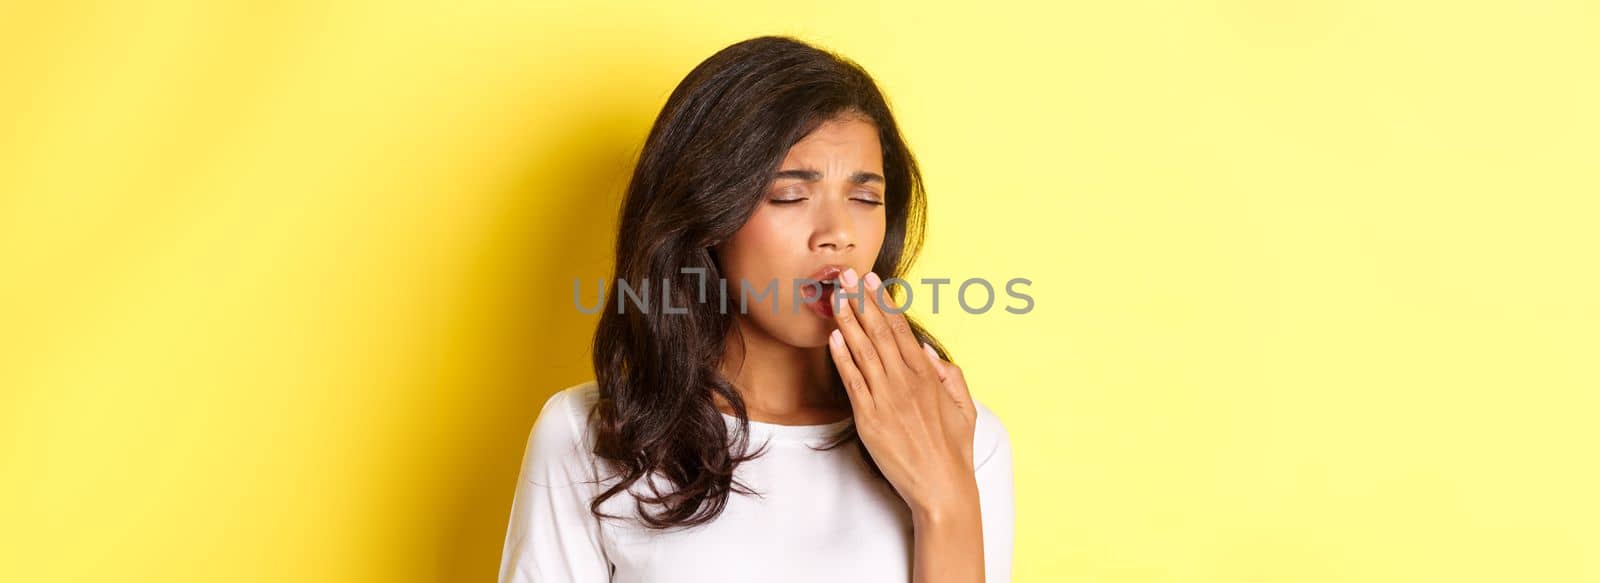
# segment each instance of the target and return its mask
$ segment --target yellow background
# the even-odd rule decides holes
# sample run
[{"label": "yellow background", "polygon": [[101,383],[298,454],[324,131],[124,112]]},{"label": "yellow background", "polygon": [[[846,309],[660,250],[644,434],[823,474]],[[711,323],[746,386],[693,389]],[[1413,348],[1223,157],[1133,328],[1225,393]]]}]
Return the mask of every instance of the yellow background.
[{"label": "yellow background", "polygon": [[931,193],[931,242],[915,276],[1032,278],[1031,315],[945,313],[928,321],[967,368],[975,391],[1010,427],[1017,466],[1016,581],[1600,581],[1599,279],[1600,19],[1595,2],[1147,1],[940,8],[911,2],[669,5],[517,2],[302,2],[31,3],[4,8],[0,37],[0,581],[487,581],[494,576],[525,433],[549,393],[591,377],[586,352],[594,319],[571,308],[570,278],[606,276],[620,190],[655,112],[688,69],[726,44],[763,33],[792,33],[855,58],[881,80],[926,171]]}]

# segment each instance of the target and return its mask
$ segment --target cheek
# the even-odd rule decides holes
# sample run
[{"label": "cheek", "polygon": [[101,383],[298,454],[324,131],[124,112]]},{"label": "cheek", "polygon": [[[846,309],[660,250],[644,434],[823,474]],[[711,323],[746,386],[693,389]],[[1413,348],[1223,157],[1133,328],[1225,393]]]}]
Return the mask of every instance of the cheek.
[{"label": "cheek", "polygon": [[725,244],[721,252],[724,262],[725,277],[736,280],[742,278],[753,281],[766,278],[773,264],[772,258],[781,256],[790,244],[788,230],[769,213],[759,210]]},{"label": "cheek", "polygon": [[863,234],[861,242],[863,244],[866,257],[873,258],[877,257],[882,247],[886,230],[885,219],[882,214],[878,214],[869,222],[867,227],[863,229]]}]

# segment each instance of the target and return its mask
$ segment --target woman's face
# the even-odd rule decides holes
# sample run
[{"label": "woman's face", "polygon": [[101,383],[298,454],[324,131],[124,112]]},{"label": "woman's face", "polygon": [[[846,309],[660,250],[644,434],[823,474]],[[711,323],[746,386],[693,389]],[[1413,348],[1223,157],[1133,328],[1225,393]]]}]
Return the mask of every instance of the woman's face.
[{"label": "woman's face", "polygon": [[[801,296],[817,299],[804,287],[796,294],[796,280],[816,278],[819,271],[831,266],[855,269],[858,275],[865,275],[875,263],[886,230],[885,188],[881,146],[875,125],[859,117],[842,117],[825,123],[796,143],[788,152],[752,216],[733,236],[715,247],[728,284],[728,309],[746,328],[751,325],[780,342],[799,347],[822,347],[834,326],[830,317],[801,302]],[[748,282],[746,314],[739,314],[740,281]],[[828,305],[827,295],[813,303]],[[775,293],[760,297],[771,286]]]}]

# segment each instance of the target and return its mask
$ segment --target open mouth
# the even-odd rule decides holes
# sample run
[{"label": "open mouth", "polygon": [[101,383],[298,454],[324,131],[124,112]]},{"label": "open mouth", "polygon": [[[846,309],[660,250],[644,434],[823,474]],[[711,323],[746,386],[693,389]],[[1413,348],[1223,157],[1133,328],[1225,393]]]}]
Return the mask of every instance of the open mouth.
[{"label": "open mouth", "polygon": [[814,273],[807,278],[818,282],[814,285],[806,285],[801,287],[802,300],[807,307],[821,316],[832,319],[833,315],[833,298],[840,285],[839,276],[843,270],[836,266],[827,266]]}]

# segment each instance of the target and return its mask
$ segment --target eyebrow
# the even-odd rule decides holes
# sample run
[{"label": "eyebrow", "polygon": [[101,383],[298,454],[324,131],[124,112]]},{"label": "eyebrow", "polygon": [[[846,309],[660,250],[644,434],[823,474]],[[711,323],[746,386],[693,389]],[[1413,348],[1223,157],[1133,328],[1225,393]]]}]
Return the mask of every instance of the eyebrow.
[{"label": "eyebrow", "polygon": [[[821,172],[813,169],[792,169],[777,172],[774,176],[774,180],[789,178],[810,182],[821,181]],[[885,178],[881,175],[873,172],[857,171],[850,176],[849,181],[856,184],[865,184],[870,182],[885,183]]]}]

